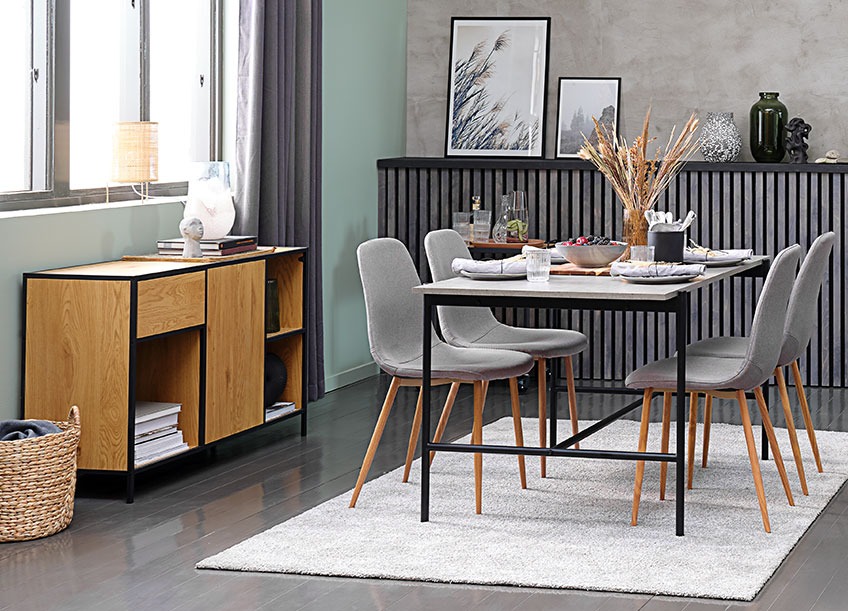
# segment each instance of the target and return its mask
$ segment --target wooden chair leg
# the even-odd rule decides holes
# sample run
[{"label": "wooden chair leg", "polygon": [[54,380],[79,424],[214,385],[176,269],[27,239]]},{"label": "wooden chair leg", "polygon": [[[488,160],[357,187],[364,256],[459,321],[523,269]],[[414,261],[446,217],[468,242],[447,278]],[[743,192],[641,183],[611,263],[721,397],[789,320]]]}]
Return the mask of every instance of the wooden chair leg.
[{"label": "wooden chair leg", "polygon": [[422,416],[423,392],[423,385],[419,391],[417,403],[410,434],[408,445],[402,482],[407,484],[415,451],[419,439]]},{"label": "wooden chair leg", "polygon": [[[565,363],[569,412],[572,430],[572,435],[576,435],[579,432],[576,393],[573,370],[572,357],[569,356],[565,357]],[[575,443],[573,449],[580,449],[580,443]]]},{"label": "wooden chair leg", "polygon": [[797,360],[792,363],[791,368],[796,389],[798,396],[807,433],[816,464],[817,469],[819,473],[823,472],[823,469],[809,408],[803,385]]},{"label": "wooden chair leg", "polygon": [[770,527],[761,473],[749,414],[747,408],[747,402],[744,391],[739,390],[736,394],[739,405],[750,463],[760,509],[763,524],[765,531],[770,533]]},{"label": "wooden chair leg", "polygon": [[690,392],[690,404],[688,428],[687,453],[687,489],[692,490],[694,466],[694,460],[696,436],[697,412],[699,393],[695,392]]},{"label": "wooden chair leg", "polygon": [[354,508],[363,485],[365,481],[371,465],[388,417],[394,402],[400,383],[400,378],[393,377],[382,407],[381,411],[364,458],[349,506],[350,508]]},{"label": "wooden chair leg", "polygon": [[[478,445],[482,444],[482,418],[485,395],[484,383],[480,381],[476,381],[473,386],[474,392],[472,443]],[[482,513],[482,453],[474,453],[474,460],[475,484],[475,510],[478,515]]]},{"label": "wooden chair leg", "polygon": [[[662,427],[661,450],[662,453],[667,453],[669,448],[670,421],[672,402],[672,393],[668,392],[663,392],[663,399]],[[660,500],[665,500],[665,495],[668,467],[669,463],[662,462],[660,468]]]},{"label": "wooden chair leg", "polygon": [[707,468],[709,445],[711,421],[712,403],[712,396],[707,392],[705,400],[704,423],[702,460],[702,468]]},{"label": "wooden chair leg", "polygon": [[761,388],[757,388],[754,392],[758,407],[763,421],[763,425],[766,431],[769,442],[780,477],[790,506],[794,506],[794,501],[787,477],[783,460],[778,445],[772,424],[768,413],[768,409]]},{"label": "wooden chair leg", "polygon": [[[650,411],[650,405],[653,392],[652,388],[645,388],[643,396],[643,401],[638,452],[645,452],[647,447],[647,441]],[[637,525],[638,513],[645,466],[645,461],[637,461],[636,475],[634,487],[634,492],[632,510],[631,525]]]},{"label": "wooden chair leg", "polygon": [[777,367],[774,372],[783,408],[792,451],[803,494],[808,496],[808,489],[799,445],[787,388],[783,372],[782,367]]},{"label": "wooden chair leg", "polygon": [[[515,440],[516,446],[520,447],[524,447],[522,422],[521,421],[520,407],[517,378],[514,377],[509,379],[511,402],[511,406],[513,419]],[[525,457],[522,455],[518,455],[518,459],[521,488],[527,489],[525,462]]]},{"label": "wooden chair leg", "polygon": [[[453,382],[450,387],[449,393],[442,411],[433,440],[436,443],[440,442],[444,433],[448,420],[458,392],[460,388],[460,382]],[[431,466],[435,455],[435,451],[431,451],[429,458]]]},{"label": "wooden chair leg", "polygon": [[[547,416],[546,411],[547,389],[546,364],[546,359],[536,359],[537,369],[539,428],[539,443],[542,448],[547,447],[546,424]],[[540,474],[542,478],[546,478],[546,456],[540,456]]]}]

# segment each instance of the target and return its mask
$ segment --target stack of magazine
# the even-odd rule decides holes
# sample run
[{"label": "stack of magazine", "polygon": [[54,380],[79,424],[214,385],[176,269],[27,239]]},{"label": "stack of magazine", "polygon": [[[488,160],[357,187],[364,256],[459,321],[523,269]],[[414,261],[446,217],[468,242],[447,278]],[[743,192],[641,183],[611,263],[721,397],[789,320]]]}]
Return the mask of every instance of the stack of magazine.
[{"label": "stack of magazine", "polygon": [[265,422],[278,418],[295,411],[295,402],[279,401],[265,408]]},{"label": "stack of magazine", "polygon": [[[255,236],[226,236],[221,238],[200,240],[200,245],[203,257],[209,257],[224,256],[257,250],[257,240]],[[157,243],[158,255],[181,256],[183,252],[184,238],[158,239]]]},{"label": "stack of magazine", "polygon": [[178,428],[178,420],[181,404],[173,403],[142,401],[136,401],[136,408],[134,445],[135,466],[139,465],[184,451],[188,449],[188,445],[183,439],[182,431]]}]

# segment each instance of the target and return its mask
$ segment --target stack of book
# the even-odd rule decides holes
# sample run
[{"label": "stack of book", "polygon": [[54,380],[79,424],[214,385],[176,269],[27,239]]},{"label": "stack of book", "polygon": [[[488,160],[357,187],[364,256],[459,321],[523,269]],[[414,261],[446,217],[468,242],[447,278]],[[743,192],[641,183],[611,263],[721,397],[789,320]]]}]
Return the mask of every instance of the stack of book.
[{"label": "stack of book", "polygon": [[266,422],[283,416],[287,414],[295,411],[295,403],[293,402],[279,401],[270,406],[265,408],[265,420]]},{"label": "stack of book", "polygon": [[188,449],[188,445],[183,439],[182,431],[178,427],[178,419],[182,404],[144,401],[136,401],[136,407],[134,447],[135,466],[181,452]]},{"label": "stack of book", "polygon": [[[255,236],[226,236],[218,239],[200,239],[200,246],[203,257],[224,256],[257,250],[257,240]],[[158,255],[172,255],[181,256],[183,252],[184,238],[173,238],[157,240]]]}]

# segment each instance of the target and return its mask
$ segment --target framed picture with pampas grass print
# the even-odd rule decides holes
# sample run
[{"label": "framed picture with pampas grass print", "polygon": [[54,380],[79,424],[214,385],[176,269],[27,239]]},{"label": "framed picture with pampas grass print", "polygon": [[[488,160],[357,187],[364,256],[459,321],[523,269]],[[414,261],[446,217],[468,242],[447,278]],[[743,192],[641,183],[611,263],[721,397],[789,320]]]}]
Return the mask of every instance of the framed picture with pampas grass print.
[{"label": "framed picture with pampas grass print", "polygon": [[620,99],[620,77],[602,77],[568,78],[559,78],[556,158],[577,158],[579,150],[584,146],[584,136],[597,146],[597,136],[595,130],[595,119],[609,134],[611,140],[617,140]]},{"label": "framed picture with pampas grass print", "polygon": [[548,62],[550,18],[525,18],[505,17],[475,18],[453,17],[452,26],[447,112],[446,156],[540,158],[544,155],[544,125]]}]

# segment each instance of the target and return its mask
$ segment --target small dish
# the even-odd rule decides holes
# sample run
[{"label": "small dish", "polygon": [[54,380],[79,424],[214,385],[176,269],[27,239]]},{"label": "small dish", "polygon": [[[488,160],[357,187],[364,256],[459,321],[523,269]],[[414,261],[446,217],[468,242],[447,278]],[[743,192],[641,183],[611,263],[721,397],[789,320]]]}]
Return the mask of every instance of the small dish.
[{"label": "small dish", "polygon": [[707,267],[726,267],[738,265],[742,263],[746,259],[740,257],[726,259],[716,260],[712,261],[708,260],[700,262]]},{"label": "small dish", "polygon": [[463,270],[460,274],[473,280],[479,280],[492,281],[503,280],[526,279],[526,273],[515,274],[497,273],[490,273],[470,272]]},{"label": "small dish", "polygon": [[684,283],[699,277],[701,274],[690,274],[686,275],[668,276],[646,277],[636,277],[618,276],[616,277],[629,283],[640,284],[663,284]]}]

